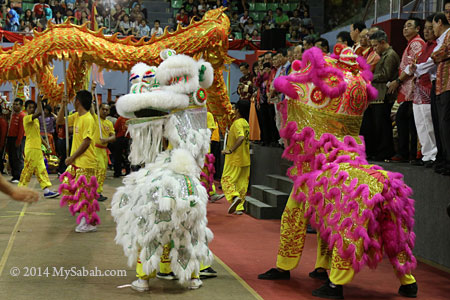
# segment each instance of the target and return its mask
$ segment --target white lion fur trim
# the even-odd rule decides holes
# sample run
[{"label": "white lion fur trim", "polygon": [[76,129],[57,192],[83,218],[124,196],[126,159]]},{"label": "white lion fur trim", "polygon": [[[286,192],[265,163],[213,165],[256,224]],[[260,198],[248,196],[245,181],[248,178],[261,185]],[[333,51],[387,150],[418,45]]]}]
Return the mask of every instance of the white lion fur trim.
[{"label": "white lion fur trim", "polygon": [[214,70],[212,66],[209,62],[207,62],[202,59],[198,61],[198,68],[200,69],[203,64],[206,68],[206,72],[205,70],[203,81],[200,81],[199,83],[201,87],[206,89],[210,87],[212,85],[214,78]]},{"label": "white lion fur trim", "polygon": [[155,90],[149,93],[135,94],[127,94],[120,97],[116,103],[116,107],[118,114],[124,117],[129,118],[136,118],[134,112],[138,111],[142,109],[151,108],[157,108],[161,110],[169,110],[188,107],[189,103],[189,97],[186,95],[173,92],[169,90]]},{"label": "white lion fur trim", "polygon": [[163,130],[163,126],[165,122],[165,119],[160,119],[154,120],[145,123],[135,124],[129,124],[128,128],[131,138],[131,143],[130,150],[129,159],[132,165],[139,165],[143,163],[150,163],[154,161],[158,153],[161,152],[162,146]]},{"label": "white lion fur trim", "polygon": [[[195,92],[199,85],[199,78],[198,80],[199,73],[197,61],[190,57],[186,55],[179,55],[173,56],[164,61],[159,65],[158,70],[156,74],[156,79],[166,90],[170,90],[178,93],[182,93],[187,94]],[[182,83],[174,84],[169,85],[170,80],[175,77],[183,76],[184,75],[188,75],[188,82],[186,83],[183,81]]]},{"label": "white lion fur trim", "polygon": [[[186,283],[191,277],[192,272],[198,273],[200,263],[209,264],[213,258],[211,253],[206,245],[212,238],[212,232],[207,228],[206,207],[208,196],[206,190],[201,184],[198,177],[190,177],[193,194],[188,196],[186,182],[181,175],[177,175],[168,167],[160,167],[154,168],[154,164],[149,164],[144,168],[129,175],[124,182],[126,186],[119,188],[112,198],[112,215],[117,223],[117,232],[115,241],[122,246],[130,266],[134,265],[139,257],[143,265],[144,272],[148,274],[158,269],[163,246],[172,242],[174,246],[170,253],[172,270],[179,278],[181,284]],[[167,153],[162,153],[160,157],[168,159]],[[180,263],[178,259],[187,261],[185,266]],[[161,221],[169,217],[171,221]],[[158,156],[156,163],[160,165]],[[179,151],[175,156],[182,155]]]},{"label": "white lion fur trim", "polygon": [[145,73],[153,68],[157,68],[156,67],[147,65],[147,64],[140,62],[139,62],[131,68],[130,73],[131,74],[135,74],[139,76],[139,77],[131,81],[131,83],[135,83],[142,82],[143,76]]}]

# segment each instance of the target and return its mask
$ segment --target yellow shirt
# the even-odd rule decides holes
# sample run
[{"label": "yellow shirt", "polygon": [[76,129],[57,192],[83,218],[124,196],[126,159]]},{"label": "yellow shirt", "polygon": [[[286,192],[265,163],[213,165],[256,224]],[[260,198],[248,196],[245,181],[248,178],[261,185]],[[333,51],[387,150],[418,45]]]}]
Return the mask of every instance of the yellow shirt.
[{"label": "yellow shirt", "polygon": [[211,137],[211,141],[220,141],[220,138],[218,126],[217,121],[216,123],[213,116],[211,112],[207,112],[207,128],[209,129],[213,129]]},{"label": "yellow shirt", "polygon": [[[113,135],[115,135],[114,126],[111,121],[110,121],[106,119],[105,120],[99,119],[101,120],[102,134],[103,138],[108,138]],[[96,130],[94,139],[96,147],[98,145],[104,148],[108,145],[107,143],[103,144],[100,141],[100,131]],[[96,127],[97,130],[98,128],[98,118],[96,114],[93,115]]]},{"label": "yellow shirt", "polygon": [[226,149],[229,150],[233,147],[239,137],[243,135],[244,139],[241,145],[230,154],[225,155],[225,163],[234,166],[241,167],[250,166],[249,136],[249,123],[243,118],[234,121],[229,131],[227,141],[227,145]]},{"label": "yellow shirt", "polygon": [[72,114],[68,118],[68,122],[69,126],[73,126],[73,138],[71,152],[72,156],[80,146],[85,138],[89,138],[91,142],[87,150],[77,158],[75,160],[73,164],[77,167],[82,168],[97,168],[97,161],[94,141],[96,128],[94,119],[90,112],[88,112],[81,116],[77,113]]},{"label": "yellow shirt", "polygon": [[26,135],[25,144],[25,149],[41,149],[41,143],[40,126],[38,118],[32,119],[32,115],[26,115],[23,119],[23,123],[25,135]]}]

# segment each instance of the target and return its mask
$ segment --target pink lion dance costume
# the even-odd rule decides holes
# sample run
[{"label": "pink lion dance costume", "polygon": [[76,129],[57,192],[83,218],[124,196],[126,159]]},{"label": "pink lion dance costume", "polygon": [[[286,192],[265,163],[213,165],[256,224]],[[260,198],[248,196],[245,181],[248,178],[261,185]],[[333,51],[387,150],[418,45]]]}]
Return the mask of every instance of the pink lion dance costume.
[{"label": "pink lion dance costume", "polygon": [[[401,283],[399,293],[405,296],[414,296],[417,292],[417,284],[411,272],[416,266],[416,260],[412,253],[415,237],[413,232],[414,218],[414,201],[409,198],[413,191],[402,181],[402,175],[384,170],[378,166],[369,164],[366,159],[364,143],[358,135],[363,113],[369,101],[376,98],[377,92],[370,84],[372,76],[368,65],[354,54],[350,48],[337,44],[331,57],[325,56],[317,47],[304,52],[303,61],[293,62],[293,74],[275,79],[274,87],[287,96],[282,104],[283,128],[280,133],[287,143],[283,156],[294,163],[287,174],[295,183],[282,217],[280,245],[277,258],[277,268],[260,275],[259,279],[289,278],[289,271],[297,266],[303,250],[308,220],[318,233],[318,245],[316,269],[310,276],[329,280],[326,284],[312,293],[316,297],[343,299],[343,288],[364,265],[375,268],[386,252]],[[316,276],[319,269],[330,270],[329,279],[325,273]]]}]

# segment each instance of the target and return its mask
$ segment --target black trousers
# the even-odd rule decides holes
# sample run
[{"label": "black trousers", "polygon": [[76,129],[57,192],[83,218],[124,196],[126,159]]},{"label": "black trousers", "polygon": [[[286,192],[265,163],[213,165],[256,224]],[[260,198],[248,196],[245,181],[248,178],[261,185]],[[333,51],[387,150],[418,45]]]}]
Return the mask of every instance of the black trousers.
[{"label": "black trousers", "polygon": [[[59,162],[58,169],[57,168],[58,173],[64,173],[67,167],[65,163],[65,159],[67,158],[66,149],[66,139],[56,138],[56,142],[55,147],[56,152],[60,160]],[[70,139],[69,142],[69,154],[71,147],[72,139]]]},{"label": "black trousers", "polygon": [[129,139],[125,137],[118,137],[114,143],[113,145],[114,169],[114,176],[120,176],[122,173],[122,169],[125,168],[127,174],[128,173],[130,172],[130,164],[128,160],[129,150],[130,152],[130,146]]},{"label": "black trousers", "polygon": [[442,153],[447,165],[450,165],[450,90],[439,95],[436,95],[436,103],[439,131],[442,148]]},{"label": "black trousers", "polygon": [[432,121],[434,129],[436,143],[438,152],[437,151],[436,160],[438,162],[446,161],[443,155],[443,148],[440,136],[439,120],[438,115],[438,109],[436,101],[436,96],[435,92],[436,90],[435,81],[432,82],[432,87],[430,96],[431,100],[431,111]]},{"label": "black trousers", "polygon": [[16,143],[17,137],[7,137],[7,144],[6,144],[10,167],[11,167],[12,179],[15,180],[19,180],[22,171],[24,166],[24,157],[23,157],[25,141],[25,136],[22,140],[21,143],[17,148]]},{"label": "black trousers", "polygon": [[377,160],[382,160],[387,159],[393,156],[394,150],[392,126],[392,122],[390,118],[390,113],[394,102],[384,102],[386,103],[370,104],[364,113],[360,133],[364,137],[367,156]]},{"label": "black trousers", "polygon": [[267,146],[274,142],[278,142],[279,138],[279,135],[275,120],[275,109],[273,104],[265,103],[261,103],[260,108],[256,110],[261,133],[261,141],[264,143],[262,144]]},{"label": "black trousers", "polygon": [[417,156],[417,131],[415,125],[413,110],[413,105],[412,101],[410,101],[401,103],[398,109],[396,116],[396,120],[398,136],[398,154],[405,159],[415,159]]},{"label": "black trousers", "polygon": [[211,141],[211,154],[213,154],[215,158],[215,162],[214,164],[215,170],[214,179],[218,180],[219,179],[221,178],[220,174],[221,159],[221,155],[220,142],[216,141]]}]

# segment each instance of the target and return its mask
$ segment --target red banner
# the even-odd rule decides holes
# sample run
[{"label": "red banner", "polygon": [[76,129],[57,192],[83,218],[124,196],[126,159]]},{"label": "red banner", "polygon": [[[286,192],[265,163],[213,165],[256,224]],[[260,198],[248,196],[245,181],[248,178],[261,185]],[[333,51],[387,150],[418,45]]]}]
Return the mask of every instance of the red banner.
[{"label": "red banner", "polygon": [[[33,39],[33,36],[29,35],[26,35],[13,32],[7,31],[0,29],[0,36],[2,39],[6,39],[10,42],[13,43],[17,42],[22,44],[23,43],[23,39],[25,38],[29,40]],[[8,48],[3,48],[6,49]]]}]

